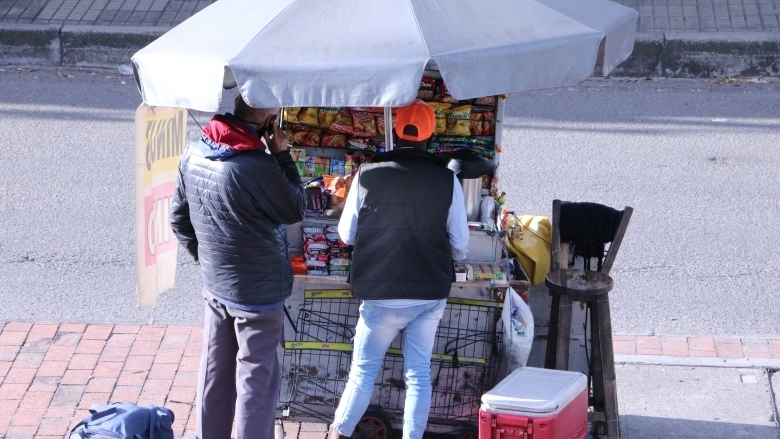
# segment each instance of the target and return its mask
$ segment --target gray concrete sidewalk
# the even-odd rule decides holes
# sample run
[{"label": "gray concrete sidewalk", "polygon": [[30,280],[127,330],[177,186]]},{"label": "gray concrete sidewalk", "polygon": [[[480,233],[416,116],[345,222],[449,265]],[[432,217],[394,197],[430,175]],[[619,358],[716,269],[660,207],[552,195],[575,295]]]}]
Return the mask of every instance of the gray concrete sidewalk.
[{"label": "gray concrete sidewalk", "polygon": [[620,364],[616,367],[622,439],[635,439],[683,438],[688,439],[729,438],[780,439],[780,431],[778,427],[776,397],[780,376],[761,368],[725,368],[669,366],[658,364]]},{"label": "gray concrete sidewalk", "polygon": [[[613,76],[724,77],[767,76],[780,76],[780,0],[612,0],[639,11],[638,33],[633,55],[613,72]],[[213,0],[0,0],[0,64],[22,64],[110,67],[128,63],[132,54],[171,28],[211,4]]]}]

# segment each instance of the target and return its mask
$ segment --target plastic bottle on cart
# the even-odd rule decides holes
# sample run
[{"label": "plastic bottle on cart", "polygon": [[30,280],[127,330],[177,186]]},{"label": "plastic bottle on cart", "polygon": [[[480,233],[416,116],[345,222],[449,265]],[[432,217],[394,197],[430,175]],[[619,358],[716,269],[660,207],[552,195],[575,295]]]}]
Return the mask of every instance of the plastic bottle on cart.
[{"label": "plastic bottle on cart", "polygon": [[486,224],[495,219],[495,201],[493,197],[488,195],[488,196],[483,197],[481,204],[480,215],[480,223]]}]

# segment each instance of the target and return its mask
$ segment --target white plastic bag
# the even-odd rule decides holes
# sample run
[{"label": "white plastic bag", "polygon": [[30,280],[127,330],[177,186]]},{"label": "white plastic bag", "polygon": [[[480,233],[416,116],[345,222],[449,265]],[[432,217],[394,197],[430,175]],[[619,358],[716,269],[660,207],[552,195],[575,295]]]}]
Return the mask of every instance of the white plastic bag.
[{"label": "white plastic bag", "polygon": [[534,332],[534,322],[532,313],[529,306],[524,302],[517,292],[510,287],[507,290],[502,314],[502,318],[505,338],[504,343],[505,349],[508,359],[508,368],[510,372],[519,367],[525,367],[533,344]]}]

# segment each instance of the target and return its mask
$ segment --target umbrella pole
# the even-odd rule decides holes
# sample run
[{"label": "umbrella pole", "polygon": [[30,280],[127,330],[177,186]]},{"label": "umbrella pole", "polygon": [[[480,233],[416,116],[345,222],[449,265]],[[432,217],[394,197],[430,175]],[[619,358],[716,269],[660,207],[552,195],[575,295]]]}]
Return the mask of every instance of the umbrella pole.
[{"label": "umbrella pole", "polygon": [[384,107],[385,131],[386,151],[391,151],[393,148],[393,127],[392,112],[391,107]]}]

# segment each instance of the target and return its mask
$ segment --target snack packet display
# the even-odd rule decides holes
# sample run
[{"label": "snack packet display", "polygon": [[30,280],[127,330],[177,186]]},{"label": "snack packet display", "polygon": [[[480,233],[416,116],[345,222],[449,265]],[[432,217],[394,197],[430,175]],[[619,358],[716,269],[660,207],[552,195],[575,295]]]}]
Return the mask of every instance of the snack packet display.
[{"label": "snack packet display", "polygon": [[298,162],[299,161],[305,162],[306,158],[306,150],[302,148],[290,148],[290,152],[292,157],[294,161]]},{"label": "snack packet display", "polygon": [[436,118],[435,121],[435,128],[434,133],[437,134],[445,134],[447,126],[447,119],[445,118]]},{"label": "snack packet display", "polygon": [[307,187],[305,190],[306,202],[307,200],[305,214],[308,216],[319,216],[323,210],[325,205],[322,195],[322,191],[320,187]]},{"label": "snack packet display", "polygon": [[385,134],[385,119],[384,114],[377,114],[376,117],[376,121],[377,131],[379,135],[384,136]]},{"label": "snack packet display", "polygon": [[320,146],[322,137],[322,131],[318,128],[312,128],[312,127],[296,125],[297,126],[293,126],[293,133],[292,144],[298,146],[310,146],[315,147]]},{"label": "snack packet display", "polygon": [[318,108],[314,107],[309,107],[305,109],[299,117],[300,123],[310,126],[318,127],[319,123],[319,112]]},{"label": "snack packet display", "polygon": [[305,176],[306,170],[305,162],[306,160],[306,153],[305,149],[301,148],[291,148],[290,151],[294,161],[298,170],[299,175]]},{"label": "snack packet display", "polygon": [[450,95],[445,83],[443,81],[439,83],[439,92],[436,100],[443,102],[448,103],[458,103],[459,101]]},{"label": "snack packet display", "polygon": [[448,118],[463,119],[470,119],[472,107],[471,105],[462,105],[464,106],[459,106],[451,109],[449,113]]},{"label": "snack packet display", "polygon": [[374,114],[367,112],[360,112],[356,111],[352,113],[353,121],[354,135],[360,137],[372,137],[378,135],[375,117]]},{"label": "snack packet display", "polygon": [[323,134],[321,146],[324,147],[342,149],[346,148],[346,144],[347,140],[346,135],[330,132],[326,132]]},{"label": "snack packet display", "polygon": [[330,169],[329,174],[334,175],[345,176],[345,159],[337,158],[330,158]]},{"label": "snack packet display", "polygon": [[330,159],[322,157],[315,157],[314,164],[314,177],[320,177],[328,173],[330,169]]},{"label": "snack packet display", "polygon": [[452,117],[447,118],[447,122],[445,134],[450,135],[463,136],[467,136],[471,135],[471,121],[467,119],[459,119]]},{"label": "snack packet display", "polygon": [[357,171],[357,165],[355,165],[355,163],[353,159],[353,154],[349,151],[345,156],[345,175],[351,175],[352,173]]},{"label": "snack packet display", "polygon": [[446,118],[446,112],[451,106],[451,104],[438,102],[425,102],[430,106],[434,112],[435,118]]},{"label": "snack packet display", "polygon": [[336,118],[340,109],[337,107],[324,107],[319,109],[318,116],[318,126],[322,128],[329,128]]},{"label": "snack packet display", "polygon": [[475,105],[493,106],[493,107],[497,104],[496,96],[488,96],[484,97],[476,98],[474,102]]},{"label": "snack packet display", "polygon": [[305,262],[305,258],[301,257],[291,257],[290,260],[293,270],[293,275],[304,275],[308,274],[307,271],[307,267]]},{"label": "snack packet display", "polygon": [[304,167],[304,176],[309,177],[314,177],[315,175],[315,157],[313,156],[308,156],[310,157],[306,157]]},{"label": "snack packet display", "polygon": [[437,86],[437,82],[436,79],[428,77],[422,77],[419,88],[417,98],[424,100],[432,100],[435,98]]},{"label": "snack packet display", "polygon": [[283,114],[283,121],[291,123],[296,124],[300,122],[299,118],[299,114],[301,111],[301,107],[290,107],[284,109]]},{"label": "snack packet display", "polygon": [[358,111],[363,112],[368,112],[378,114],[383,114],[384,112],[384,108],[382,107],[353,107],[352,110],[354,112]]},{"label": "snack packet display", "polygon": [[491,141],[469,137],[443,137],[435,136],[428,151],[441,153],[446,152],[450,152],[459,149],[470,149],[479,153],[484,157],[490,158],[494,156],[494,145]]},{"label": "snack packet display", "polygon": [[362,151],[377,152],[377,148],[375,144],[374,144],[368,139],[356,139],[348,141],[347,148],[349,150],[358,151]]},{"label": "snack packet display", "polygon": [[491,136],[495,135],[495,120],[485,120],[481,123],[483,123],[482,135],[485,136]]},{"label": "snack packet display", "polygon": [[479,120],[470,120],[470,131],[471,135],[476,136],[482,136],[483,134],[483,121]]},{"label": "snack packet display", "polygon": [[352,115],[348,108],[341,108],[338,113],[332,124],[330,125],[329,130],[337,132],[352,135],[354,131]]}]

